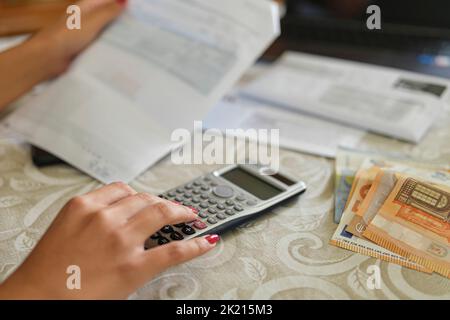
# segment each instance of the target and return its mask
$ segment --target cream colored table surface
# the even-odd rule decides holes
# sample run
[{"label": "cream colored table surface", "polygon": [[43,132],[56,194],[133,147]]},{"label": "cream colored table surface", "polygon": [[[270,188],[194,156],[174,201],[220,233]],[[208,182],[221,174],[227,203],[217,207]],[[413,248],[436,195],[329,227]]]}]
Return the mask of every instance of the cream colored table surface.
[{"label": "cream colored table surface", "polygon": [[[139,299],[277,299],[281,298],[294,299],[365,298],[386,299],[431,298],[450,299],[450,280],[437,275],[427,275],[331,246],[328,242],[337,225],[333,224],[334,197],[333,193],[334,161],[291,151],[281,150],[281,166],[290,174],[306,181],[309,190],[297,200],[225,235],[217,247],[207,255],[185,264],[168,270],[148,283],[130,298]],[[33,248],[64,203],[74,195],[84,193],[99,186],[97,182],[75,170],[65,166],[38,169],[32,165],[28,147],[8,138],[0,138],[0,280],[5,279],[21,262]],[[407,154],[428,161],[450,162],[450,114],[441,119],[418,146],[368,134],[361,143],[360,148]],[[138,190],[157,194],[218,167],[204,166],[179,166],[172,164],[168,158],[152,168],[133,182],[132,186]],[[379,264],[383,283],[380,290],[368,290],[366,284],[368,265]]]}]

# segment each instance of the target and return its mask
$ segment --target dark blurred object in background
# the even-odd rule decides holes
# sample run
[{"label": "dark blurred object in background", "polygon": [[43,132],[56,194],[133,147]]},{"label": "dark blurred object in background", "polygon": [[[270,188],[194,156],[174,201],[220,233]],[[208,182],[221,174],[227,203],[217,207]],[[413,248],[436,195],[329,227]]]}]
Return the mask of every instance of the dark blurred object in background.
[{"label": "dark blurred object in background", "polygon": [[[281,41],[277,44],[279,53],[287,48],[307,52],[401,68],[450,78],[450,0],[380,0],[376,1],[364,0],[287,0],[287,13],[282,24],[283,32]],[[366,10],[370,4],[377,4],[381,9],[382,30],[368,30],[366,26],[367,15]]]}]

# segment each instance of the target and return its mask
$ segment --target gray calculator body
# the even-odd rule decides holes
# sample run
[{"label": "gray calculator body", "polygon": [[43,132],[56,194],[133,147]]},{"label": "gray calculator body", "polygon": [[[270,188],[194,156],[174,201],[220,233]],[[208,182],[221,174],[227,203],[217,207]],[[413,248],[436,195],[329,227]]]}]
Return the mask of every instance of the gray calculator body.
[{"label": "gray calculator body", "polygon": [[160,197],[194,208],[198,211],[198,220],[165,227],[149,237],[145,244],[146,249],[167,243],[209,234],[220,234],[241,224],[267,211],[282,202],[305,191],[306,187],[305,183],[294,179],[283,173],[272,174],[271,170],[265,167],[257,165],[232,165],[202,176],[180,186],[163,193]]}]

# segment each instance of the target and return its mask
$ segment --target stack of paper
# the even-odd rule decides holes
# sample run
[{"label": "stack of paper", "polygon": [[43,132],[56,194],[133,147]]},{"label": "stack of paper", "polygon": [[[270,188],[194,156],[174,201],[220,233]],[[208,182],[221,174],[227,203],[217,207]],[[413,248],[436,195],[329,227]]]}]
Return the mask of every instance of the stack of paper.
[{"label": "stack of paper", "polygon": [[288,52],[272,67],[264,74],[242,88],[241,93],[250,98],[340,123],[413,142],[418,142],[428,130],[442,110],[450,94],[449,86],[450,82],[447,80],[399,70],[360,63],[305,54]]}]

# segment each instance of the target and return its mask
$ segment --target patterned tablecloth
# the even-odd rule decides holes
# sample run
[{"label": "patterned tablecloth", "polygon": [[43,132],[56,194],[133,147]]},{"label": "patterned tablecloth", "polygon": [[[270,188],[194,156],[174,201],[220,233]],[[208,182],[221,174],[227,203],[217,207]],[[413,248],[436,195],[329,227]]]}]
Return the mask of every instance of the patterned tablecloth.
[{"label": "patterned tablecloth", "polygon": [[[130,297],[140,299],[173,299],[177,298],[196,299],[280,299],[352,298],[389,299],[427,298],[450,299],[450,281],[438,275],[429,275],[403,268],[331,246],[327,243],[336,227],[333,221],[334,196],[333,191],[334,164],[332,160],[285,150],[281,150],[281,166],[290,174],[306,181],[309,188],[299,199],[225,235],[217,247],[210,253],[193,261],[166,271],[148,283]],[[33,248],[64,203],[74,195],[84,193],[98,186],[96,181],[67,166],[57,166],[40,170],[32,165],[28,146],[6,137],[0,139],[0,281],[6,278],[21,262]],[[407,154],[426,161],[436,161],[450,163],[450,113],[446,113],[419,145],[414,145],[370,134],[361,141],[359,148]],[[132,186],[138,190],[157,194],[218,167],[207,166],[176,166],[167,158],[149,170],[133,182]],[[367,288],[367,266],[376,264],[381,268],[381,289],[371,290]]]}]

